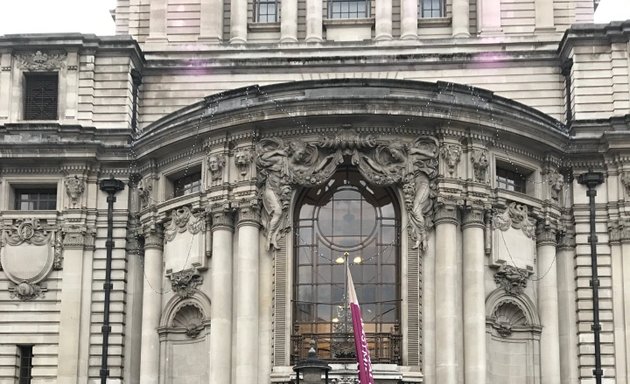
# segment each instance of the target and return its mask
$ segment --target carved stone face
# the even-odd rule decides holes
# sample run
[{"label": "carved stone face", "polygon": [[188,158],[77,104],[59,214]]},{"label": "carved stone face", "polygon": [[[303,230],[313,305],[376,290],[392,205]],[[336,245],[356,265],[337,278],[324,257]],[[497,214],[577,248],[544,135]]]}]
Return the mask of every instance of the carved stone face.
[{"label": "carved stone face", "polygon": [[217,156],[211,155],[208,160],[208,165],[211,172],[216,172],[220,170],[221,169],[221,165],[219,160]]},{"label": "carved stone face", "polygon": [[240,166],[244,166],[249,164],[249,157],[247,152],[243,151],[237,151],[235,155],[235,161],[236,165]]}]

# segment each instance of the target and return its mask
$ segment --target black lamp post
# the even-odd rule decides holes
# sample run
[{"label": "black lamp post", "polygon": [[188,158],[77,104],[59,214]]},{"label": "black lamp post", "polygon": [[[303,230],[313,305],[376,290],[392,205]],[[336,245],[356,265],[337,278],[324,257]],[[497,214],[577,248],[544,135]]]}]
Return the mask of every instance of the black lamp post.
[{"label": "black lamp post", "polygon": [[592,328],[594,335],[595,367],[593,371],[596,380],[596,384],[601,384],[603,373],[601,366],[601,356],[600,335],[601,327],[599,319],[599,299],[598,295],[599,281],[598,277],[596,224],[595,220],[596,216],[595,201],[595,197],[597,194],[596,187],[604,182],[604,177],[602,173],[589,170],[587,173],[578,176],[578,183],[588,186],[587,195],[589,197],[590,219],[590,234],[587,241],[590,243],[591,255],[591,264],[592,278],[590,282],[592,289],[593,315],[593,321]]},{"label": "black lamp post", "polygon": [[307,359],[300,362],[293,367],[293,369],[296,373],[296,384],[301,384],[300,373],[303,373],[303,384],[321,384],[321,375],[323,371],[325,375],[325,384],[329,383],[328,373],[332,368],[325,362],[317,358],[314,345],[311,345]]},{"label": "black lamp post", "polygon": [[108,363],[108,338],[111,331],[111,327],[109,323],[110,294],[112,289],[111,277],[112,259],[112,253],[114,245],[113,236],[113,205],[116,200],[115,194],[124,189],[124,182],[113,178],[113,176],[109,179],[100,180],[100,190],[108,194],[107,199],[108,204],[107,219],[106,261],[105,281],[103,285],[104,291],[104,314],[102,330],[103,337],[100,374],[101,384],[106,384],[107,378],[109,374]]}]

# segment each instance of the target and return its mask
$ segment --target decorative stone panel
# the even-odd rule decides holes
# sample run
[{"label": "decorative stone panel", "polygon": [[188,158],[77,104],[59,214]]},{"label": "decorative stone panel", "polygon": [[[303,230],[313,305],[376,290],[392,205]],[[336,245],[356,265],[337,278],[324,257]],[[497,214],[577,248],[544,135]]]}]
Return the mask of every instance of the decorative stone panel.
[{"label": "decorative stone panel", "polygon": [[528,207],[512,202],[501,212],[495,213],[492,218],[493,234],[492,238],[493,242],[492,247],[492,265],[498,267],[504,264],[507,264],[520,269],[533,270],[536,251],[536,232],[535,221],[529,217]]}]

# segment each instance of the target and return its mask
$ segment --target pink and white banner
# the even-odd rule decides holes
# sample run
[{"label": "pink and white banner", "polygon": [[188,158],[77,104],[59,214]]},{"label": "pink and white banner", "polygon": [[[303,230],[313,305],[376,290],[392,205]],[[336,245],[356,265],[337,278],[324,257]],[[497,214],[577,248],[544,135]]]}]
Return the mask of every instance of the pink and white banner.
[{"label": "pink and white banner", "polygon": [[349,303],[352,317],[352,321],[354,333],[355,347],[356,354],[359,371],[359,380],[360,384],[374,384],[374,381],[370,356],[368,345],[364,330],[360,307],[356,294],[351,274],[349,268],[347,268],[348,282],[348,289]]}]

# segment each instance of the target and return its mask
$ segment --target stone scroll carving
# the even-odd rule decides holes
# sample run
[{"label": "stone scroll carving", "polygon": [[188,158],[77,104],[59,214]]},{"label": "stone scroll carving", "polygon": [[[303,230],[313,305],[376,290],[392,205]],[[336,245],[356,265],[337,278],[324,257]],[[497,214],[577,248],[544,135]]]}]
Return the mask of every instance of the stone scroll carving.
[{"label": "stone scroll carving", "polygon": [[15,219],[10,226],[3,229],[0,246],[0,263],[7,277],[12,283],[9,287],[10,295],[24,301],[34,299],[42,295],[46,290],[45,285],[41,283],[54,268],[61,268],[62,248],[59,231],[46,227],[37,218]]},{"label": "stone scroll carving", "polygon": [[517,229],[521,229],[528,238],[535,239],[535,225],[533,220],[528,217],[528,207],[513,202],[512,201],[504,212],[496,214],[493,219],[493,224],[494,228],[504,231],[508,230],[511,227]]},{"label": "stone scroll carving", "polygon": [[434,180],[437,175],[438,144],[434,138],[422,137],[408,144],[394,143],[378,140],[374,135],[362,136],[351,130],[345,130],[332,137],[326,137],[310,142],[298,140],[287,141],[277,138],[263,139],[257,144],[256,151],[257,182],[263,207],[263,221],[267,234],[267,247],[270,251],[279,249],[279,240],[289,228],[288,214],[291,197],[297,186],[312,187],[321,186],[332,177],[339,165],[346,161],[357,167],[361,175],[370,183],[381,186],[397,185],[402,189],[409,221],[409,230],[414,243],[414,249],[424,250],[426,246],[427,230],[430,224],[426,219],[432,208]]},{"label": "stone scroll carving", "polygon": [[194,215],[188,206],[184,206],[174,209],[171,213],[171,220],[164,231],[164,240],[166,244],[174,239],[178,233],[182,233],[188,231],[193,235],[197,234],[205,229],[205,220],[201,217]]}]

